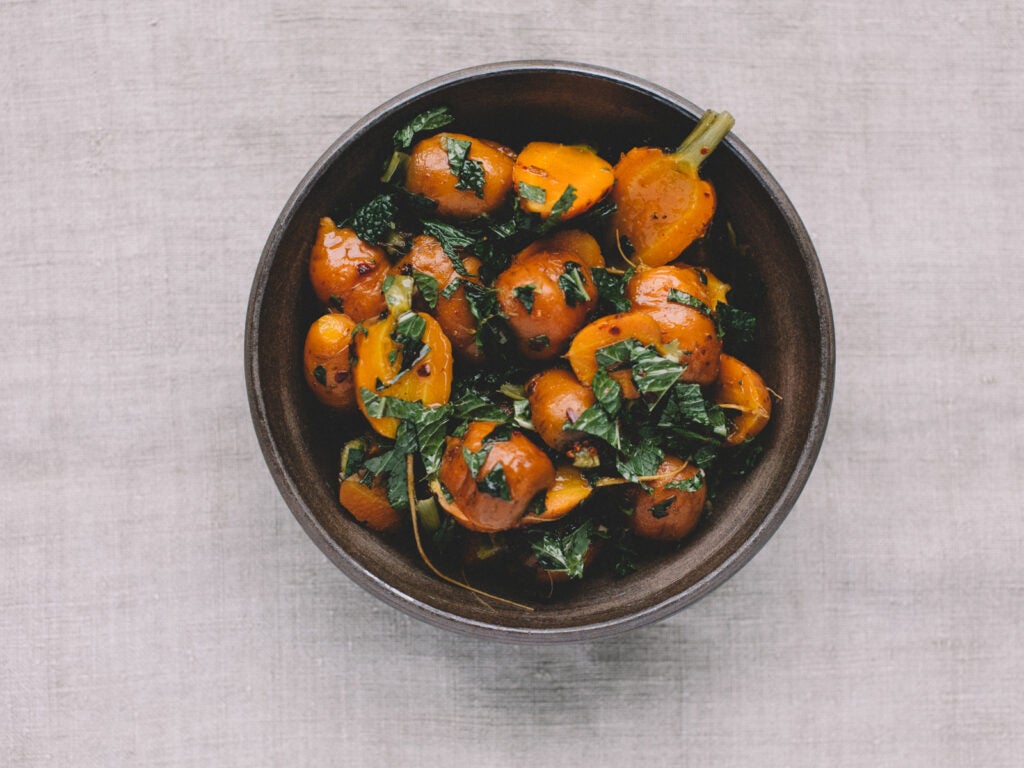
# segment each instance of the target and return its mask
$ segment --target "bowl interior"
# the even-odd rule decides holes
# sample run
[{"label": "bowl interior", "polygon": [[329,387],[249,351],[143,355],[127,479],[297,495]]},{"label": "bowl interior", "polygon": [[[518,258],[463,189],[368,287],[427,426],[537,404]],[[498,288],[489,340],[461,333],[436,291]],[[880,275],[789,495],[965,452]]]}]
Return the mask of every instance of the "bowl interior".
[{"label": "bowl interior", "polygon": [[634,145],[675,146],[695,123],[699,111],[683,99],[621,74],[577,66],[524,64],[467,71],[429,83],[388,103],[352,128],[317,163],[292,197],[271,234],[254,282],[247,332],[247,373],[254,420],[266,458],[288,504],[312,538],[339,567],[372,593],[418,617],[449,628],[504,638],[561,639],[614,632],[667,615],[699,598],[742,566],[778,526],[803,486],[822,440],[831,394],[834,355],[829,301],[812,246],[785,196],[754,156],[733,136],[706,162],[703,174],[714,182],[720,199],[718,217],[731,221],[740,240],[749,245],[750,277],[764,288],[757,302],[759,359],[752,360],[770,387],[781,395],[769,426],[764,457],[752,473],[724,488],[706,522],[680,547],[653,557],[628,578],[600,577],[569,590],[559,601],[536,603],[532,612],[482,600],[429,574],[412,546],[370,532],[342,512],[336,499],[339,437],[355,425],[326,417],[307,390],[301,374],[301,352],[306,329],[318,313],[307,278],[308,257],[321,215],[343,216],[365,200],[391,150],[391,135],[413,116],[430,107],[447,105],[458,120],[450,129],[519,146],[532,139],[591,143],[611,160]]}]

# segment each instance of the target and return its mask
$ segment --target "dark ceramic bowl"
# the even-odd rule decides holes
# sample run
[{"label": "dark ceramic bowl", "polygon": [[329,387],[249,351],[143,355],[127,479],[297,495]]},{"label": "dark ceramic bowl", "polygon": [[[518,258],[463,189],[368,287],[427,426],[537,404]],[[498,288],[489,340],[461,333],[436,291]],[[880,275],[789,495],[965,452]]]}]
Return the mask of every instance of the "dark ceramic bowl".
[{"label": "dark ceramic bowl", "polygon": [[451,129],[520,146],[530,139],[576,142],[582,139],[616,153],[638,144],[673,147],[689,132],[701,110],[681,97],[636,78],[599,67],[531,60],[468,69],[427,82],[387,102],[349,128],[312,167],[285,206],[268,239],[254,278],[246,324],[245,363],[251,413],[265,458],[287,504],[311,538],[343,572],[374,595],[413,616],[442,627],[482,637],[540,642],[607,636],[666,617],[701,598],[739,570],[779,527],[805,484],[823,439],[833,390],[834,348],[832,318],[825,283],[811,242],[790,202],[762,163],[733,135],[706,162],[703,173],[715,183],[720,200],[717,218],[726,217],[749,249],[751,280],[762,285],[756,367],[781,396],[768,429],[764,457],[752,472],[722,489],[713,514],[680,548],[653,556],[628,578],[597,577],[556,600],[536,603],[534,612],[484,601],[431,575],[410,545],[375,534],[342,512],[337,501],[338,433],[327,426],[301,375],[301,352],[305,333],[316,312],[307,276],[307,261],[320,217],[365,199],[390,151],[393,132],[425,109],[446,104],[458,120]]}]

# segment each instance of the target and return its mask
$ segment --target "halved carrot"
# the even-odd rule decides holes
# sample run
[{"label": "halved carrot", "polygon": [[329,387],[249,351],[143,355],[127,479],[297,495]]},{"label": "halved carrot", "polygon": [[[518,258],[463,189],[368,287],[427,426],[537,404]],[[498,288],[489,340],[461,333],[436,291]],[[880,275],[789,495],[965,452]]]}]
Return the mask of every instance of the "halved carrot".
[{"label": "halved carrot", "polygon": [[612,187],[615,177],[612,165],[588,147],[547,142],[531,142],[518,154],[512,176],[522,209],[547,219],[557,207],[562,220],[569,219],[588,210],[606,195]]},{"label": "halved carrot", "polygon": [[357,520],[378,531],[393,531],[401,526],[402,518],[388,501],[385,488],[377,482],[370,486],[364,485],[361,479],[365,473],[361,472],[350,476],[342,481],[339,488],[339,500],[342,506]]},{"label": "halved carrot", "polygon": [[[576,335],[569,348],[567,357],[573,370],[580,382],[589,386],[598,368],[596,354],[598,350],[627,339],[634,339],[645,345],[660,345],[662,338],[661,329],[657,321],[650,315],[641,310],[604,316],[583,327]],[[640,396],[633,382],[631,370],[610,371],[610,376],[619,382],[625,398],[634,399]]]}]

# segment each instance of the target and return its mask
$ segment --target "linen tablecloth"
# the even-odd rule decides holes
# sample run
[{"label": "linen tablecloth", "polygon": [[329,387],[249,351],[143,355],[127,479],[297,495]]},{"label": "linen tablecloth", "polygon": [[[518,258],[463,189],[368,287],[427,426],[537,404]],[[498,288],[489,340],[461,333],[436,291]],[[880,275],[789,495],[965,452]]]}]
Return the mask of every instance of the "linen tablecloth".
[{"label": "linen tablecloth", "polygon": [[[1024,765],[1024,553],[1022,404],[1024,289],[1024,9],[1011,2],[677,2],[673,0],[476,2],[37,2],[0,2],[0,250],[0,764],[15,766],[547,765],[1014,766]],[[737,116],[736,132],[785,187],[817,246],[835,309],[839,366],[829,432],[810,483],[779,532],[745,569],[706,599],[664,622],[604,641],[520,648],[469,639],[416,622],[362,592],[323,557],[292,518],[264,466],[250,422],[241,366],[245,307],[255,264],[277,214],[306,169],[357,117],[417,82],[469,65],[527,57],[571,60],[617,68]]]}]

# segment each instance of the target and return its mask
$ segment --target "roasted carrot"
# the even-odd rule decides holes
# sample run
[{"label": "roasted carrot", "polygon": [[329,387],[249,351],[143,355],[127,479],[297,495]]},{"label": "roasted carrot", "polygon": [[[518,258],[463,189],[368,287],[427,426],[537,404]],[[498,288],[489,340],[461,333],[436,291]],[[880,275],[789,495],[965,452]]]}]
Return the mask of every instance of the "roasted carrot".
[{"label": "roasted carrot", "polygon": [[588,147],[547,142],[531,142],[518,154],[512,176],[521,207],[546,219],[556,213],[563,221],[587,211],[608,193],[615,180],[612,166]]},{"label": "roasted carrot", "polygon": [[677,150],[669,154],[658,148],[644,147],[635,148],[624,154],[615,167],[615,184],[611,196],[617,207],[611,218],[612,234],[624,252],[633,249],[630,258],[648,266],[659,266],[671,262],[706,232],[716,208],[716,195],[713,185],[699,176],[700,165],[720,143],[734,124],[734,120],[728,112],[716,113],[708,110]]}]

